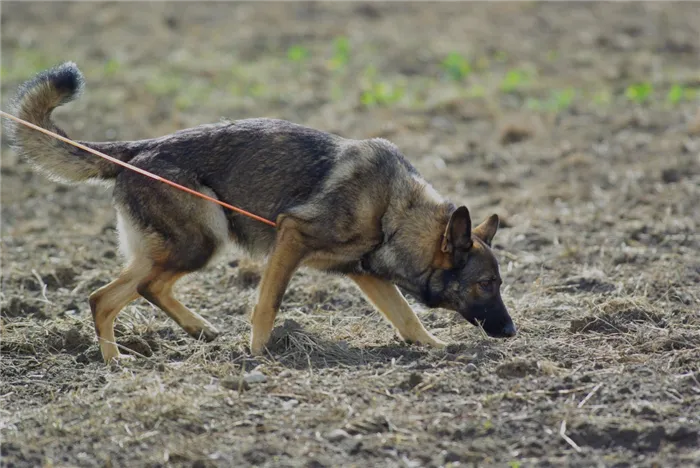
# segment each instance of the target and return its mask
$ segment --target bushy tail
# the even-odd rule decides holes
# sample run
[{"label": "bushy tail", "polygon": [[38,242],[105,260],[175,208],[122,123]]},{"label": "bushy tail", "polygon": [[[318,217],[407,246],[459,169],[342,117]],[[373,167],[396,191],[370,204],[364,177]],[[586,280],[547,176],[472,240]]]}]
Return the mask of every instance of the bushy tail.
[{"label": "bushy tail", "polygon": [[[98,179],[114,179],[121,169],[119,166],[12,120],[6,119],[6,129],[13,148],[23,157],[27,158],[38,170],[53,179],[65,182],[79,182]],[[16,96],[11,105],[11,113],[29,122],[66,137],[66,134],[51,121],[51,113],[57,107],[73,100],[82,92],[84,85],[84,77],[74,62],[67,62],[43,72],[21,85]],[[127,161],[133,157],[137,151],[134,144],[129,142],[112,142],[98,143],[80,141],[84,145],[102,151],[116,158]]]}]

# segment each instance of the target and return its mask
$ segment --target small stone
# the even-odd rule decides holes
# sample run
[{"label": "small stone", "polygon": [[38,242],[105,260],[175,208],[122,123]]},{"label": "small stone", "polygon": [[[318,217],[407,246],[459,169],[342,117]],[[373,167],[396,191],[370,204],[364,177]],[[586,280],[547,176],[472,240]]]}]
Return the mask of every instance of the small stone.
[{"label": "small stone", "polygon": [[657,416],[658,412],[651,403],[644,401],[634,402],[631,405],[631,412],[633,415],[644,416]]},{"label": "small stone", "polygon": [[452,451],[447,451],[444,456],[444,462],[447,463],[451,463],[460,462],[463,458],[458,454]]},{"label": "small stone", "polygon": [[469,373],[477,372],[478,371],[478,367],[473,363],[468,363],[465,367],[465,371]]},{"label": "small stone", "polygon": [[681,152],[685,154],[693,153],[697,151],[699,149],[697,145],[691,140],[689,139],[685,139],[681,144]]},{"label": "small stone", "polygon": [[667,168],[662,171],[661,176],[663,183],[675,183],[680,181],[682,176],[680,171],[675,168]]},{"label": "small stone", "polygon": [[236,278],[236,281],[241,288],[247,289],[251,289],[257,287],[261,279],[261,274],[256,268],[247,266],[239,265],[239,272]]},{"label": "small stone", "polygon": [[298,405],[299,401],[295,399],[291,399],[282,403],[282,409],[285,410],[289,410]]},{"label": "small stone", "polygon": [[691,429],[685,426],[680,426],[674,431],[670,433],[667,437],[668,439],[678,445],[685,446],[692,446],[697,444],[700,439],[700,433],[696,430]]},{"label": "small stone", "polygon": [[227,377],[221,380],[221,386],[225,388],[230,390],[241,391],[245,391],[249,389],[250,385],[244,380],[237,377]]},{"label": "small stone", "polygon": [[342,429],[336,429],[326,434],[326,439],[331,442],[337,442],[350,437],[349,433]]},{"label": "small stone", "polygon": [[244,375],[243,379],[246,383],[250,384],[263,383],[267,381],[267,377],[263,374],[259,372],[255,371],[249,373]]}]

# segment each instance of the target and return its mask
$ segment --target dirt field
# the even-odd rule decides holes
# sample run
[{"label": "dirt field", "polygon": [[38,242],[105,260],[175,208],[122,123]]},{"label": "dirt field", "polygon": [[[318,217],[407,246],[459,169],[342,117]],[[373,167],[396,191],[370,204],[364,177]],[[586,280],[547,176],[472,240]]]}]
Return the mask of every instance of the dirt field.
[{"label": "dirt field", "polygon": [[143,139],[222,118],[278,117],[354,138],[383,137],[395,142],[438,191],[469,206],[474,220],[497,212],[504,220],[495,245],[505,283],[504,298],[521,333],[513,340],[493,340],[450,312],[416,307],[426,326],[452,345],[442,352],[403,344],[346,279],[304,271],[296,275],[285,298],[269,358],[252,359],[247,352],[248,318],[262,266],[235,256],[181,283],[179,298],[225,332],[214,343],[198,343],[143,299],[132,304],[118,317],[118,343],[139,353],[136,360],[107,368],[100,361],[86,295],[118,274],[120,263],[109,188],[59,185],[34,173],[2,143],[2,324],[0,398],[3,466],[265,466],[274,467],[399,466],[698,466],[700,462],[700,73],[700,10],[697,3],[556,4],[520,3],[328,3],[324,4],[38,3],[2,1],[2,109],[19,84],[39,70],[68,59],[77,62],[88,80],[85,96],[56,113],[57,122],[73,137],[86,140]]}]

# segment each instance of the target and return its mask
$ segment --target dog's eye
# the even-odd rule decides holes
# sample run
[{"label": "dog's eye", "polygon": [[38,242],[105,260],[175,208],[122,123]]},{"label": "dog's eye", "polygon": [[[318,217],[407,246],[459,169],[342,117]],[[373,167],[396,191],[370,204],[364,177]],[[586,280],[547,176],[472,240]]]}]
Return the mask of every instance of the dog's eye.
[{"label": "dog's eye", "polygon": [[491,288],[493,284],[493,280],[489,280],[487,281],[482,281],[478,283],[480,288],[487,290],[491,289]]}]

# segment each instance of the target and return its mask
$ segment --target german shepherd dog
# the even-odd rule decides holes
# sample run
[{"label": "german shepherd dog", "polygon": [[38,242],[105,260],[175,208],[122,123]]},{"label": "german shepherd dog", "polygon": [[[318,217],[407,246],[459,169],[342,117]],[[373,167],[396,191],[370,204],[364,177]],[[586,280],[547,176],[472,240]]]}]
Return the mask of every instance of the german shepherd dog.
[{"label": "german shepherd dog", "polygon": [[[255,257],[268,257],[251,319],[250,353],[257,355],[264,351],[290,278],[299,267],[304,266],[349,277],[406,341],[438,347],[446,345],[426,330],[403,296],[401,290],[428,307],[454,310],[493,337],[513,337],[517,331],[500,296],[501,278],[491,244],[500,222],[495,213],[473,229],[468,209],[441,198],[394,145],[383,139],[352,140],[282,120],[255,118],[196,126],[158,138],[133,141],[80,143],[148,171],[276,222],[275,228],[149,178],[11,121],[7,127],[15,150],[52,179],[65,182],[112,182],[120,245],[127,262],[118,278],[89,295],[89,301],[103,358],[107,362],[120,357],[114,334],[114,322],[121,309],[140,296],[165,312],[191,336],[212,341],[218,334],[217,328],[173,297],[174,284],[183,276],[203,268],[232,243]],[[78,97],[84,86],[84,78],[75,63],[67,62],[41,73],[21,86],[11,108],[16,116],[63,135],[50,118],[53,109]]]}]

